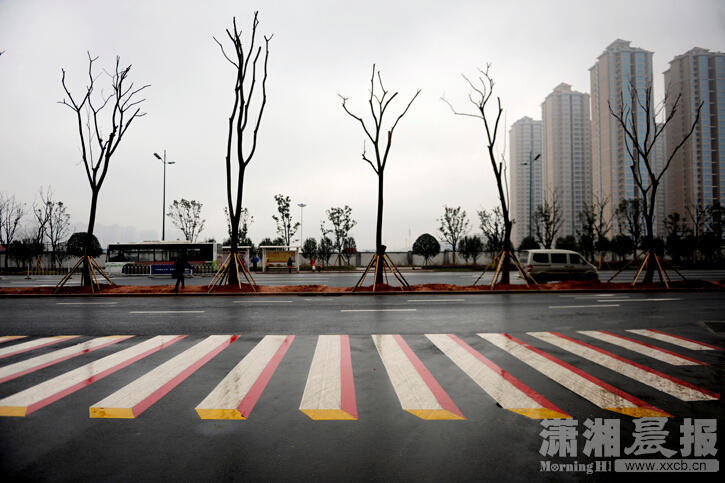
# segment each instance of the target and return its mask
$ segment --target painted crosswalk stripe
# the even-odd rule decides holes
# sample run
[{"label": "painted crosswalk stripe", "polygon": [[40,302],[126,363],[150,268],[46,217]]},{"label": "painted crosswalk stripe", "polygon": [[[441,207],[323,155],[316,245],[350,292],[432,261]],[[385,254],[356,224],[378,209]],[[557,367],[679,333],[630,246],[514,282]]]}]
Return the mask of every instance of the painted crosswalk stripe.
[{"label": "painted crosswalk stripe", "polygon": [[129,365],[147,356],[172,344],[186,336],[169,335],[167,336],[158,336],[120,351],[51,379],[25,390],[0,400],[0,416],[26,416]]},{"label": "painted crosswalk stripe", "polygon": [[0,349],[0,359],[12,356],[21,353],[51,345],[77,337],[77,335],[70,336],[55,336],[36,339]]},{"label": "painted crosswalk stripe", "polygon": [[707,363],[657,347],[626,337],[609,332],[599,330],[597,331],[580,331],[578,332],[596,339],[613,344],[672,365],[707,365]]},{"label": "painted crosswalk stripe", "polygon": [[372,335],[373,341],[385,367],[402,408],[406,411],[422,419],[431,420],[461,420],[465,418],[460,410],[400,335]]},{"label": "painted crosswalk stripe", "polygon": [[28,337],[26,336],[1,336],[0,339],[0,343],[2,343],[6,342],[23,338]]},{"label": "painted crosswalk stripe", "polygon": [[571,418],[572,417],[491,361],[453,334],[426,334],[426,337],[470,377],[504,409],[535,419]]},{"label": "painted crosswalk stripe", "polygon": [[568,389],[601,408],[634,417],[671,417],[671,415],[614,387],[555,357],[507,334],[483,333],[479,336],[497,346]]},{"label": "painted crosswalk stripe", "polygon": [[314,420],[357,420],[358,416],[355,393],[350,350],[349,335],[319,335],[299,410]]},{"label": "painted crosswalk stripe", "polygon": [[685,338],[684,337],[668,333],[654,329],[629,329],[628,332],[648,337],[692,350],[723,350],[722,348],[712,345]]},{"label": "painted crosswalk stripe", "polygon": [[167,394],[175,387],[214,357],[234,342],[240,336],[236,335],[212,335],[167,361],[131,383],[90,407],[89,414],[91,418],[135,418]]},{"label": "painted crosswalk stripe", "polygon": [[689,401],[719,400],[719,395],[645,366],[639,364],[599,348],[556,332],[529,332],[528,334],[614,371],[644,384],[671,395],[681,400]]},{"label": "painted crosswalk stripe", "polygon": [[97,350],[127,339],[133,336],[128,335],[124,336],[114,336],[100,337],[78,344],[41,355],[6,366],[0,367],[0,383],[2,383],[69,359],[81,355]]},{"label": "painted crosswalk stripe", "polygon": [[246,419],[249,415],[294,339],[295,335],[267,335],[238,363],[216,387],[196,408],[197,412],[201,419]]}]

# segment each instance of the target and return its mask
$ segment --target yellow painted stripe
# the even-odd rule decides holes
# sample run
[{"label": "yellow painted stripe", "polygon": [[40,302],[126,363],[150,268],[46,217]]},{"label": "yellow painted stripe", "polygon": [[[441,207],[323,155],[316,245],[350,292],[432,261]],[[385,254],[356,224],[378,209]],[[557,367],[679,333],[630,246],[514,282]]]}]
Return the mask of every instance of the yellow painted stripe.
[{"label": "yellow painted stripe", "polygon": [[300,411],[307,415],[310,419],[317,420],[357,420],[357,418],[351,415],[345,411],[341,409],[304,409],[300,408]]},{"label": "yellow painted stripe", "polygon": [[406,411],[422,419],[427,420],[465,420],[466,418],[452,412],[444,409],[436,410],[432,409],[428,410],[424,410],[406,409]]},{"label": "yellow painted stripe", "polygon": [[0,343],[6,342],[8,341],[15,340],[23,338],[25,338],[28,336],[1,336],[0,339]]}]

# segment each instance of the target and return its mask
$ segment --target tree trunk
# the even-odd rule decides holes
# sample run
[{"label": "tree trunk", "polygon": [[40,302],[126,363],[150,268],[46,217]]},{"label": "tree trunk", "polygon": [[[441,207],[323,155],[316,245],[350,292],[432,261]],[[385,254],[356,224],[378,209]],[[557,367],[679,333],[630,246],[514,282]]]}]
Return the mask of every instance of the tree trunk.
[{"label": "tree trunk", "polygon": [[90,269],[90,265],[87,258],[91,253],[91,248],[96,214],[99,189],[92,189],[91,207],[90,208],[89,219],[84,246],[84,253],[85,259],[83,265],[81,285],[87,287],[92,285],[92,279]]},{"label": "tree trunk", "polygon": [[505,253],[502,267],[501,284],[510,284],[510,275],[509,271],[510,263],[510,256],[509,256],[511,245],[510,239],[512,228],[512,222],[508,218],[508,214],[505,210],[504,228],[505,226],[504,237],[504,251]]},{"label": "tree trunk", "polygon": [[[382,243],[382,233],[383,211],[383,196],[384,178],[382,170],[378,174],[378,202],[377,213],[376,236],[376,255],[381,256],[385,255],[385,247]],[[376,286],[383,283],[383,264],[379,262],[376,277],[374,282]]]},{"label": "tree trunk", "polygon": [[645,212],[646,238],[648,241],[648,245],[647,250],[650,255],[647,264],[646,271],[643,283],[648,284],[653,282],[656,265],[656,260],[654,259],[655,253],[655,249],[653,227],[653,219],[654,213],[650,213],[650,209]]}]

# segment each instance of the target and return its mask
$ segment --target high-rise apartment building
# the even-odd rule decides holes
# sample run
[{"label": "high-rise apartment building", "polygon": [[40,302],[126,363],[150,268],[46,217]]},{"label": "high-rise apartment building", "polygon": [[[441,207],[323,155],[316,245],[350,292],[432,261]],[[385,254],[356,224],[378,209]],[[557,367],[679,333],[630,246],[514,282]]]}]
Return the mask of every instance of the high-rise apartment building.
[{"label": "high-rise apartment building", "polygon": [[666,114],[670,117],[675,100],[680,96],[678,110],[667,126],[667,153],[671,153],[689,131],[696,117],[698,106],[703,103],[699,121],[691,137],[676,154],[666,174],[668,190],[666,213],[678,212],[682,218],[688,220],[688,212],[699,206],[705,208],[712,205],[722,205],[725,186],[725,54],[721,52],[711,52],[707,49],[694,48],[670,61],[670,68],[664,73],[665,85],[669,89],[666,105]]},{"label": "high-rise apartment building", "polygon": [[[616,113],[623,109],[631,111],[630,124],[635,122],[638,132],[645,133],[649,122],[653,128],[654,119],[647,119],[644,108],[639,105],[645,103],[644,95],[647,89],[652,87],[652,52],[631,46],[630,42],[618,39],[608,46],[590,69],[592,130],[592,194],[595,199],[607,201],[606,216],[613,217],[617,207],[622,200],[634,199],[640,196],[631,171],[632,160],[626,147],[628,140],[617,120],[611,115],[610,108]],[[655,234],[663,234],[662,213],[657,212],[655,216]],[[633,97],[633,87],[640,94],[640,103]],[[664,196],[664,186],[660,185],[657,193]],[[645,185],[649,182],[643,168],[642,172]],[[612,225],[616,231],[618,225],[616,218]]]},{"label": "high-rise apartment building", "polygon": [[511,183],[510,188],[510,208],[511,216],[515,221],[512,234],[512,242],[516,247],[526,236],[533,235],[533,228],[531,224],[533,213],[539,205],[543,203],[542,164],[541,160],[542,146],[542,121],[524,117],[512,124],[509,133],[509,142]]},{"label": "high-rise apartment building", "polygon": [[543,139],[543,173],[545,190],[544,197],[552,204],[555,196],[561,210],[562,218],[562,226],[557,236],[576,235],[579,214],[591,200],[592,179],[591,152],[591,130],[589,105],[590,99],[588,94],[574,91],[569,84],[561,83],[546,98],[542,105]]}]

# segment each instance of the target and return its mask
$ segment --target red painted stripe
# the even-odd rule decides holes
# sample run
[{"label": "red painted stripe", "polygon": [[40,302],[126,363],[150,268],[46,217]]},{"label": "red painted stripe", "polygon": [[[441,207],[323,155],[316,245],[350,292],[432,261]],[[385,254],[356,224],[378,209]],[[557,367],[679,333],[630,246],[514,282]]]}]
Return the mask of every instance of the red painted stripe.
[{"label": "red painted stripe", "polygon": [[0,354],[0,359],[9,357],[18,354],[37,349],[51,345],[56,344],[60,342],[67,341],[79,336],[68,336],[65,338],[59,338],[40,345],[28,347],[17,351],[1,355]]},{"label": "red painted stripe", "polygon": [[508,382],[524,393],[529,397],[538,403],[544,408],[556,411],[568,417],[572,417],[541,395],[504,370],[453,334],[447,334],[452,340],[456,342],[480,361],[493,370]]},{"label": "red painted stripe", "polygon": [[284,356],[289,348],[295,337],[294,335],[288,335],[285,339],[280,347],[250,389],[247,394],[241,402],[237,409],[244,418],[247,418],[275,371]]},{"label": "red painted stripe", "polygon": [[22,376],[64,361],[108,346],[127,339],[134,336],[123,336],[125,337],[114,340],[112,340],[106,343],[89,349],[85,349],[79,352],[70,354],[66,356],[44,363],[10,375],[0,379],[0,383],[2,383]]},{"label": "red painted stripe", "polygon": [[429,371],[404,340],[401,335],[397,334],[393,336],[399,346],[408,358],[433,394],[442,408],[459,416],[464,418],[463,414]]},{"label": "red painted stripe", "polygon": [[719,394],[696,386],[648,367],[622,357],[587,343],[556,332],[548,332],[551,334],[593,350],[622,362],[636,367],[643,370],[681,385],[718,399],[720,398]]},{"label": "red painted stripe", "polygon": [[722,348],[706,343],[690,339],[677,335],[665,332],[655,329],[644,329],[652,332],[657,333],[675,338],[693,343],[704,346],[708,347],[715,350],[723,350]]},{"label": "red painted stripe", "polygon": [[349,335],[340,335],[340,352],[341,356],[340,360],[341,370],[341,409],[350,415],[357,419],[358,415],[353,373],[351,359],[351,355]]},{"label": "red painted stripe", "polygon": [[165,348],[186,337],[185,335],[181,335],[164,344],[158,346],[106,370],[79,383],[63,390],[36,403],[29,405],[26,410],[26,416],[58,400],[103,378],[153,353]]},{"label": "red painted stripe", "polygon": [[133,416],[137,417],[168,393],[206,363],[213,358],[239,338],[239,335],[232,335],[229,340],[225,341],[166,383],[132,408]]},{"label": "red painted stripe", "polygon": [[645,402],[577,368],[563,361],[508,334],[504,333],[502,335],[512,341],[534,352],[559,365],[571,371],[593,383],[640,407],[654,410],[671,417],[672,416],[664,411]]},{"label": "red painted stripe", "polygon": [[661,352],[690,361],[697,364],[704,365],[709,365],[706,363],[674,352],[655,346],[633,339],[620,335],[606,331],[600,330],[598,332],[620,338]]}]

